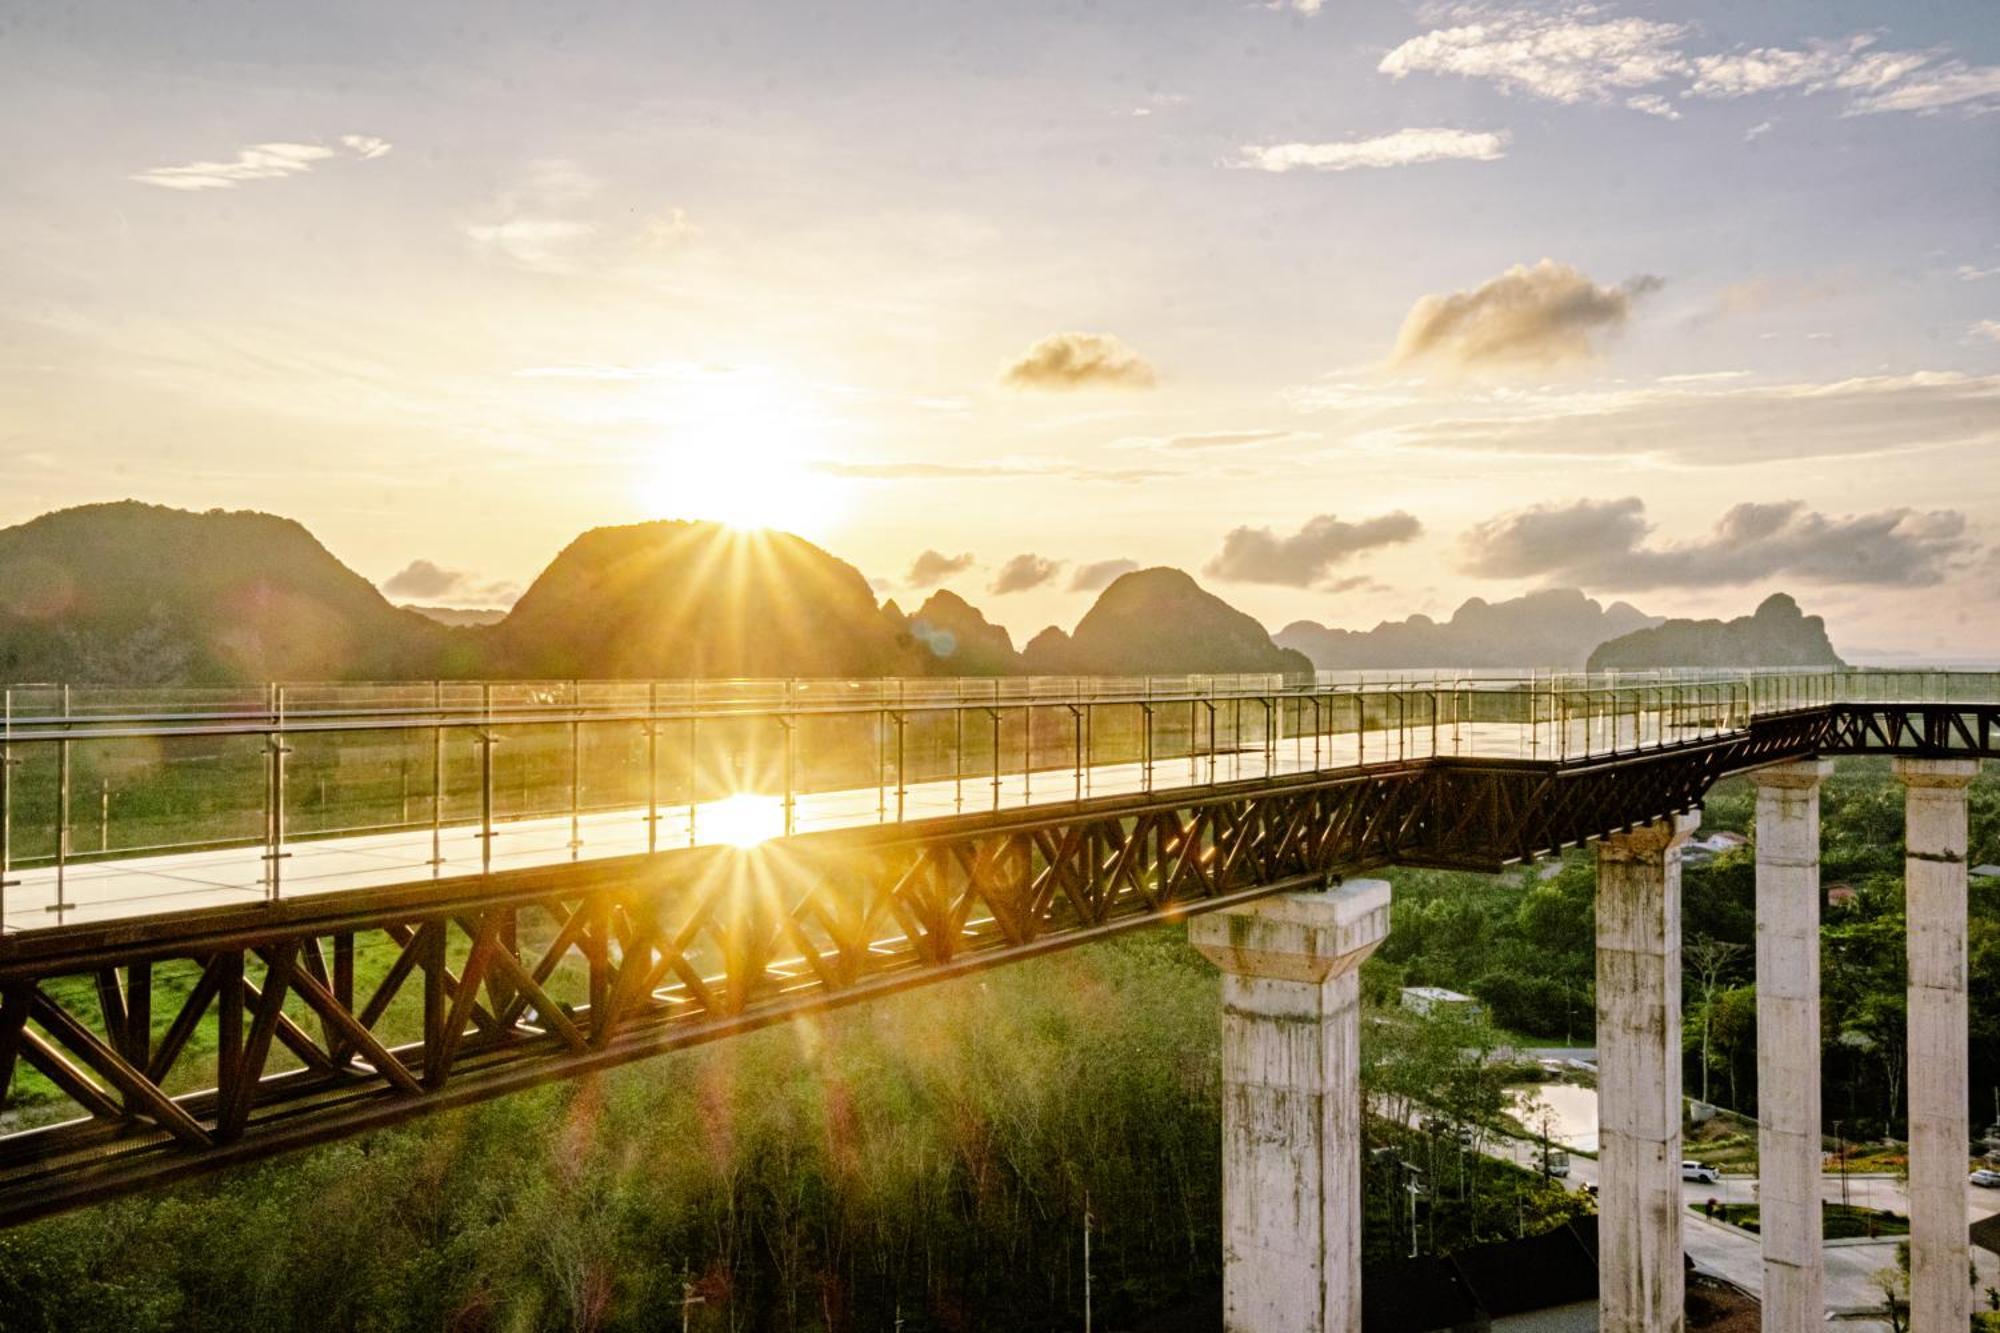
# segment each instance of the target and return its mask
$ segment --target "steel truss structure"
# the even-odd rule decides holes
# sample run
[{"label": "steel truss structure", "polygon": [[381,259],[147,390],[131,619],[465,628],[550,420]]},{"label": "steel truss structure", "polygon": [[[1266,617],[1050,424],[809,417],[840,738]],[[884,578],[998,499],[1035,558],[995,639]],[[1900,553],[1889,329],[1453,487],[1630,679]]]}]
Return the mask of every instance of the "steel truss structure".
[{"label": "steel truss structure", "polygon": [[[0,1225],[494,1096],[1208,910],[1395,863],[1490,870],[1692,808],[1722,775],[1820,753],[1995,755],[2000,706],[1863,704],[1767,715],[1737,734],[1580,762],[1438,759],[795,836],[750,852],[712,846],[14,937],[0,956],[0,1091],[25,1067],[38,1071],[85,1111],[85,1119],[0,1136]],[[216,1087],[173,1094],[195,1035],[211,1017],[219,1048]],[[156,982],[168,968],[191,978],[162,1032],[155,1020]],[[379,981],[358,984],[357,950],[390,951]]]}]

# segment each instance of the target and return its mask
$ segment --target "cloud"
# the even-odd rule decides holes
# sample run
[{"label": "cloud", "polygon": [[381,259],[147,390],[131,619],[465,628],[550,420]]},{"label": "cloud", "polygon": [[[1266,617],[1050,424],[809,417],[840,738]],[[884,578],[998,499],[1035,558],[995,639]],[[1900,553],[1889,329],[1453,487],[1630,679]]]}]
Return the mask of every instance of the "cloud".
[{"label": "cloud", "polygon": [[1775,310],[1812,305],[1838,296],[1843,290],[1842,282],[1828,278],[1807,278],[1783,276],[1759,276],[1727,285],[1720,289],[1711,303],[1692,318],[1696,324],[1723,317],[1760,315]]},{"label": "cloud", "polygon": [[1829,518],[1796,501],[1739,504],[1727,510],[1708,535],[1681,544],[1653,545],[1643,501],[1629,498],[1535,506],[1478,524],[1462,538],[1462,570],[1476,576],[1495,578],[1553,578],[1613,591],[1734,586],[1782,576],[1813,584],[1888,587],[1927,586],[1941,582],[1973,549],[1962,514],[1951,510],[1925,513],[1903,508]]},{"label": "cloud", "polygon": [[1264,8],[1276,11],[1290,11],[1307,16],[1315,15],[1321,10],[1323,0],[1265,0]]},{"label": "cloud", "polygon": [[1982,267],[1967,264],[1956,267],[1955,274],[1962,281],[1979,281],[2000,275],[2000,266],[1988,267]]},{"label": "cloud", "polygon": [[1050,583],[1060,570],[1064,562],[1046,559],[1033,553],[1022,553],[1011,558],[1003,564],[990,585],[990,591],[997,594],[1007,594],[1029,590]]},{"label": "cloud", "polygon": [[1973,337],[1991,341],[2000,342],[2000,320],[1990,319],[1983,319],[1973,324],[1968,332]]},{"label": "cloud", "polygon": [[1615,92],[1651,87],[1688,71],[1689,63],[1676,44],[1689,30],[1683,25],[1632,18],[1599,18],[1597,6],[1580,5],[1551,11],[1524,8],[1458,11],[1468,22],[1431,31],[1402,43],[1383,58],[1377,70],[1399,80],[1417,72],[1454,75],[1490,81],[1505,90],[1567,104],[1608,101]]},{"label": "cloud", "polygon": [[1599,286],[1573,267],[1546,259],[1532,267],[1518,265],[1470,292],[1423,296],[1412,308],[1401,329],[1394,357],[1399,363],[1427,359],[1470,370],[1498,366],[1546,367],[1591,360],[1599,354],[1598,337],[1623,329],[1635,299],[1660,287],[1661,279],[1642,275],[1616,287]]},{"label": "cloud", "polygon": [[920,588],[933,586],[967,570],[975,563],[971,552],[949,557],[934,549],[926,549],[913,562],[905,576],[905,581],[909,586]]},{"label": "cloud", "polygon": [[1840,41],[1810,40],[1804,49],[1765,47],[1697,57],[1694,61],[1695,75],[1688,92],[1697,96],[1727,99],[1796,88],[1809,93],[1832,89],[1878,91],[1892,85],[1930,61],[1925,53],[1870,51],[1876,37],[1858,33]]},{"label": "cloud", "polygon": [[1477,132],[1439,128],[1406,128],[1376,138],[1339,142],[1292,142],[1269,145],[1244,145],[1235,165],[1273,173],[1283,173],[1299,169],[1342,171],[1357,168],[1384,168],[1452,160],[1492,161],[1503,158],[1511,136],[1507,131]]},{"label": "cloud", "polygon": [[1137,561],[1121,558],[1113,558],[1079,565],[1074,569],[1069,585],[1070,591],[1095,591],[1105,587],[1122,575],[1136,570],[1140,567]]},{"label": "cloud", "polygon": [[1132,484],[1174,475],[1156,468],[1099,468],[1080,465],[1002,461],[950,464],[911,460],[865,461],[826,459],[811,462],[810,467],[829,476],[876,481],[915,481],[984,478],[1023,479],[1056,477],[1087,482]]},{"label": "cloud", "polygon": [[379,585],[382,592],[391,598],[430,602],[448,598],[483,606],[508,606],[518,598],[519,590],[515,585],[502,581],[484,581],[464,571],[444,568],[429,559],[414,559]]},{"label": "cloud", "polygon": [[1003,372],[1002,382],[1017,389],[1063,391],[1093,388],[1141,389],[1153,387],[1156,377],[1151,364],[1113,335],[1083,332],[1063,332],[1041,339]]},{"label": "cloud", "polygon": [[601,181],[568,159],[548,158],[530,161],[515,184],[499,195],[487,211],[491,220],[465,224],[464,233],[482,253],[530,269],[554,273],[570,273],[576,266],[579,252],[598,235],[597,225],[575,216],[601,192]]},{"label": "cloud", "polygon": [[1743,142],[1752,142],[1768,133],[1774,128],[1775,122],[1771,120],[1765,120],[1748,128],[1743,135]]},{"label": "cloud", "polygon": [[1600,4],[1576,4],[1554,9],[1472,5],[1451,10],[1453,26],[1437,28],[1405,41],[1382,58],[1377,70],[1398,80],[1414,73],[1448,74],[1492,82],[1502,89],[1565,104],[1605,104],[1622,94],[1631,108],[1675,119],[1673,107],[1651,90],[1671,82],[1686,96],[1727,99],[1786,93],[1842,93],[1848,97],[1846,113],[1931,112],[1953,107],[1982,112],[2000,104],[2000,66],[1974,66],[1942,49],[1915,51],[1877,49],[1877,35],[1862,32],[1838,39],[1810,39],[1798,48],[1764,47],[1693,55],[1684,48],[1693,26],[1606,14]]},{"label": "cloud", "polygon": [[[1745,385],[1687,383],[1609,390],[1516,389],[1465,395],[1457,413],[1433,399],[1427,409],[1408,409],[1376,425],[1370,443],[1581,457],[1657,457],[1707,465],[1740,465],[1799,459],[1901,453],[1925,449],[2000,446],[2000,376],[1970,376],[1955,372],[1921,371],[1905,375],[1860,377],[1840,381]],[[1300,396],[1295,400],[1305,411],[1318,401]]]},{"label": "cloud", "polygon": [[497,223],[468,225],[465,229],[467,235],[482,249],[505,257],[525,267],[547,269],[560,268],[572,246],[596,233],[593,225],[573,220],[523,217]]},{"label": "cloud", "polygon": [[1270,528],[1237,527],[1226,535],[1221,552],[1204,567],[1205,574],[1230,581],[1263,583],[1304,588],[1319,582],[1331,568],[1367,550],[1410,541],[1423,531],[1418,519],[1399,511],[1354,523],[1344,522],[1329,514],[1312,518],[1294,535],[1279,538]]},{"label": "cloud", "polygon": [[1114,441],[1112,447],[1157,449],[1180,452],[1216,451],[1246,449],[1280,442],[1306,441],[1318,438],[1317,433],[1282,429],[1246,429],[1180,433],[1168,436],[1130,436]]},{"label": "cloud", "polygon": [[1920,71],[1896,86],[1873,92],[1856,100],[1852,109],[1858,113],[1902,111],[1929,112],[1962,105],[1974,110],[1987,111],[2000,104],[2000,66],[1970,66],[1954,59]]},{"label": "cloud", "polygon": [[334,156],[333,150],[317,145],[275,142],[246,147],[230,162],[200,161],[178,167],[156,167],[132,176],[136,181],[165,188],[187,191],[235,188],[240,182],[281,178],[310,171],[314,163]]},{"label": "cloud", "polygon": [[2000,97],[2000,66],[1972,66],[1941,51],[1877,50],[1875,33],[1858,33],[1839,40],[1812,39],[1801,48],[1764,47],[1698,57],[1694,61],[1696,75],[1688,90],[1692,95],[1723,99],[1790,91],[1803,93],[1842,92],[1849,94],[1848,113],[1932,112],[1959,105],[1976,110],[1989,109]]},{"label": "cloud", "polygon": [[[310,172],[316,164],[341,156],[336,150],[323,145],[288,142],[268,142],[241,148],[234,159],[227,162],[199,161],[179,166],[156,167],[134,174],[130,179],[163,188],[189,192],[214,189],[233,189],[243,182],[284,178]],[[386,155],[393,147],[388,141],[374,136],[348,134],[341,136],[338,142],[359,160],[372,160]]]}]

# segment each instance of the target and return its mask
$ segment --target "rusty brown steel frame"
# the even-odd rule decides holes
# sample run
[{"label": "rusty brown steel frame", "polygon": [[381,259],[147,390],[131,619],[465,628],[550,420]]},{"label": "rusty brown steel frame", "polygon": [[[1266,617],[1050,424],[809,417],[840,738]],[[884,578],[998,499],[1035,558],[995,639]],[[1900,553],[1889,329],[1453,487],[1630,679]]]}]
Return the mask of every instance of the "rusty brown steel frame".
[{"label": "rusty brown steel frame", "polygon": [[[87,1112],[87,1118],[0,1136],[0,1226],[123,1193],[932,982],[1391,863],[1489,870],[1691,808],[1719,776],[1805,755],[1936,745],[1951,753],[1994,753],[2000,710],[1870,705],[1813,709],[1763,718],[1739,735],[1575,763],[1442,759],[793,837],[754,851],[709,848],[506,872],[387,890],[15,937],[0,955],[0,1091],[20,1065],[35,1068]],[[193,1034],[212,1013],[218,1039],[217,1087],[177,1096],[166,1090]],[[200,972],[159,1037],[152,1012],[156,969],[191,962]],[[357,940],[392,948],[392,966],[366,994],[356,986]],[[421,1016],[419,1039],[390,1045],[377,1028],[404,994]],[[552,993],[559,969],[577,983],[575,1000]]]}]

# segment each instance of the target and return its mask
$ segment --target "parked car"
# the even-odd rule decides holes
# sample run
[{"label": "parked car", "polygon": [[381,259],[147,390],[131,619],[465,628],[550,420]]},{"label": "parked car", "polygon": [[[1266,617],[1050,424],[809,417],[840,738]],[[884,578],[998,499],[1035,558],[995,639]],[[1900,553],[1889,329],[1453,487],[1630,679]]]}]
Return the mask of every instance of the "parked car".
[{"label": "parked car", "polygon": [[2000,1188],[2000,1171],[1982,1168],[1971,1172],[1969,1179],[1971,1185],[1987,1188]]},{"label": "parked car", "polygon": [[1693,1181],[1705,1183],[1716,1183],[1720,1177],[1719,1168],[1696,1161],[1682,1161],[1681,1166],[1681,1178],[1685,1181]]}]

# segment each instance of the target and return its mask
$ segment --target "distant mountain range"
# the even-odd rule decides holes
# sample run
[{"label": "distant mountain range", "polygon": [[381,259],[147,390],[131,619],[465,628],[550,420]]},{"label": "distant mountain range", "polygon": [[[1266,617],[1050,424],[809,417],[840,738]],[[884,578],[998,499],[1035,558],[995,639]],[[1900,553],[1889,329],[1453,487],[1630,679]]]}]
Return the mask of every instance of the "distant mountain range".
[{"label": "distant mountain range", "polygon": [[566,547],[504,616],[450,608],[397,608],[292,520],[251,512],[195,513],[128,501],[62,510],[0,532],[0,680],[135,684],[215,684],[283,679],[426,679],[434,677],[624,678],[1143,673],[1309,672],[1305,657],[1275,646],[1262,626],[1172,569],[1135,570],[1108,586],[1071,636],[1051,628],[1019,653],[1006,632],[953,592],[936,591],[911,615],[878,602],[861,572],[808,541],[781,532],[745,537],[713,523],[665,521],[591,530]]},{"label": "distant mountain range", "polygon": [[1621,600],[1606,608],[1577,589],[1554,589],[1495,603],[1470,598],[1443,624],[1420,614],[1366,631],[1335,629],[1304,620],[1289,624],[1274,636],[1277,643],[1304,653],[1321,670],[1340,670],[1508,667],[1531,665],[1580,669],[1598,644],[1662,622],[1662,618],[1645,614]]},{"label": "distant mountain range", "polygon": [[1620,602],[1606,608],[1570,589],[1489,604],[1474,598],[1442,625],[1420,616],[1357,633],[1297,621],[1276,636],[1175,568],[1136,569],[1113,581],[1070,633],[1050,626],[1017,651],[1008,632],[952,591],[934,591],[912,614],[877,600],[861,572],[807,540],[778,532],[747,537],[712,523],[664,521],[590,530],[562,551],[508,613],[395,606],[293,520],[252,512],[195,513],[128,501],[62,510],[0,532],[0,680],[150,685],[320,679],[753,677],[906,675],[1309,673],[1313,668],[1541,666],[1748,665],[1835,661],[1821,622],[1781,595],[1738,622],[1662,622]]}]

